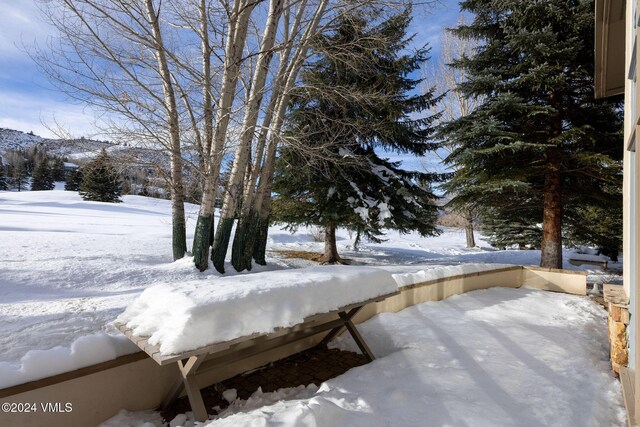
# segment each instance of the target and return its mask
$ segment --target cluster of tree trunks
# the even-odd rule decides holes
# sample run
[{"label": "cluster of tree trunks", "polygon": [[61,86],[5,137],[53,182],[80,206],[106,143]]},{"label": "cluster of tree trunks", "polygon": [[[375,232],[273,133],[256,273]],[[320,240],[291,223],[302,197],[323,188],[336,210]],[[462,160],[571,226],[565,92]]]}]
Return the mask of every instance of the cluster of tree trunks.
[{"label": "cluster of tree trunks", "polygon": [[[41,69],[66,93],[105,113],[109,118],[102,130],[117,139],[136,142],[140,147],[163,150],[170,159],[170,172],[166,177],[171,192],[173,232],[173,259],[182,258],[187,251],[186,237],[184,171],[185,163],[201,175],[201,198],[192,250],[196,267],[201,270],[208,269],[210,258],[216,268],[222,273],[234,222],[239,219],[232,252],[233,266],[239,270],[250,268],[252,258],[263,264],[270,205],[270,182],[288,101],[312,39],[343,5],[323,0],[183,0],[172,2],[149,0],[54,0],[40,4],[46,17],[57,30],[55,42],[45,48],[34,48],[34,56]],[[235,146],[232,165],[224,186],[221,177],[223,160],[233,142]],[[221,219],[214,232],[214,208],[222,198]]]}]

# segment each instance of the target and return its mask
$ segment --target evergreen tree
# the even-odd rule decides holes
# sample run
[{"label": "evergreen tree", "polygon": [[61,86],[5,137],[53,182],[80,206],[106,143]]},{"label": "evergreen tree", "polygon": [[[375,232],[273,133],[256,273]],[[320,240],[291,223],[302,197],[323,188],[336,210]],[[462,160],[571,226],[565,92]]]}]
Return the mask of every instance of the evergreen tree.
[{"label": "evergreen tree", "polygon": [[53,160],[52,169],[52,173],[54,181],[65,181],[65,170],[64,161],[63,159],[59,157],[55,157]]},{"label": "evergreen tree", "polygon": [[105,149],[102,149],[99,155],[92,161],[85,166],[82,171],[82,182],[80,186],[80,194],[84,200],[116,203],[121,202],[120,197],[122,193],[122,186],[119,174],[116,169],[111,158],[107,153]]},{"label": "evergreen tree", "polygon": [[36,158],[32,176],[31,189],[33,191],[52,190],[55,186],[52,169],[50,165],[50,160],[46,154],[41,154]]},{"label": "evergreen tree", "polygon": [[603,255],[609,256],[615,262],[622,247],[622,195],[621,188],[611,189],[611,193],[617,195],[617,200],[612,204],[606,198],[606,203],[575,204],[568,207],[565,212],[566,221],[570,224],[565,233],[567,244],[575,246],[584,245],[597,247]]},{"label": "evergreen tree", "polygon": [[6,171],[1,156],[0,158],[0,191],[5,191],[9,189],[8,182],[6,175]]},{"label": "evergreen tree", "polygon": [[517,205],[508,210],[503,207],[495,209],[490,206],[486,206],[479,209],[482,219],[482,229],[490,244],[496,248],[505,249],[509,247],[516,246],[520,248],[528,247],[533,248],[539,248],[541,236],[541,224],[534,219],[542,216],[540,206],[537,207]]},{"label": "evergreen tree", "polygon": [[69,172],[67,176],[64,188],[67,191],[79,191],[82,181],[82,174],[81,169],[74,169]]},{"label": "evergreen tree", "polygon": [[285,141],[280,153],[274,184],[273,218],[295,229],[299,224],[323,226],[325,233],[325,250],[322,263],[341,263],[336,246],[335,229],[339,226],[346,227],[375,242],[381,241],[384,227],[406,232],[415,230],[424,236],[436,234],[434,197],[428,184],[434,177],[430,175],[401,169],[400,164],[383,157],[379,151],[424,155],[431,146],[426,140],[430,135],[432,118],[421,115],[435,102],[431,91],[421,95],[409,94],[421,82],[409,77],[427,58],[427,49],[421,49],[414,53],[404,53],[411,38],[406,38],[406,29],[410,22],[410,12],[407,10],[390,18],[378,20],[356,14],[346,14],[341,17],[335,30],[318,41],[315,47],[316,60],[302,74],[303,83],[293,99]]},{"label": "evergreen tree", "polygon": [[[461,3],[461,8],[474,15],[473,23],[455,28],[457,36],[477,38],[482,42],[476,54],[459,59],[454,65],[470,76],[458,88],[465,97],[486,97],[482,104],[469,115],[443,126],[442,137],[456,147],[447,160],[458,171],[447,187],[455,196],[454,203],[490,208],[491,219],[486,230],[493,235],[508,233],[511,240],[528,239],[531,231],[540,224],[541,266],[562,268],[562,233],[591,227],[592,223],[581,221],[578,206],[600,205],[605,199],[611,207],[620,203],[617,191],[610,191],[621,186],[621,164],[622,112],[620,99],[594,100],[594,48],[593,44],[594,4],[592,0],[558,0],[536,1],[468,0]],[[576,214],[569,220],[570,211]]]}]

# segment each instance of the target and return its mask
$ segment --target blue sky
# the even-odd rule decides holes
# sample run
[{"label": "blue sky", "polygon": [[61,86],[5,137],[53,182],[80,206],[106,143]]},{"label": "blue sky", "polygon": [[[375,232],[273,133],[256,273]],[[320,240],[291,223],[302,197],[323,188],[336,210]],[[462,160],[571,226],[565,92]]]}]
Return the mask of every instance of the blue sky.
[{"label": "blue sky", "polygon": [[[94,114],[91,110],[68,99],[54,88],[36,67],[23,46],[29,46],[36,42],[42,45],[52,33],[52,29],[42,19],[34,0],[0,0],[0,127],[15,129],[26,132],[31,131],[41,136],[50,137],[55,136],[49,128],[56,128],[59,123],[75,137],[94,134]],[[432,47],[432,57],[437,57],[439,50],[439,38],[443,28],[455,25],[459,10],[457,0],[438,0],[433,7],[416,9],[411,31],[416,33],[416,44],[429,43]]]},{"label": "blue sky", "polygon": [[69,102],[63,95],[56,91],[43,75],[38,70],[21,45],[32,45],[35,41],[44,42],[51,33],[51,29],[40,19],[39,12],[33,0],[0,0],[0,127],[10,128],[25,131],[32,131],[43,136],[53,136],[43,123],[53,126],[56,121],[68,127],[72,132],[82,134],[91,130],[92,116],[86,113],[82,106]]}]

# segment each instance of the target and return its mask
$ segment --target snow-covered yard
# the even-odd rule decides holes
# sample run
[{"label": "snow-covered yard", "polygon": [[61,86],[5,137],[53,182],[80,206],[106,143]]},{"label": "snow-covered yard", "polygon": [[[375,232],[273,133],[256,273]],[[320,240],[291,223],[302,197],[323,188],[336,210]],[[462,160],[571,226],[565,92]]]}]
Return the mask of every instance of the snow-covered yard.
[{"label": "snow-covered yard", "polygon": [[[621,395],[607,365],[605,313],[585,298],[523,290],[493,289],[408,309],[397,315],[380,315],[361,327],[375,352],[384,357],[326,383],[319,389],[304,389],[305,400],[291,400],[251,415],[237,415],[224,421],[233,424],[244,417],[270,418],[270,422],[295,419],[337,420],[338,425],[384,425],[392,415],[391,425],[424,425],[423,420],[433,420],[432,425],[526,425],[616,425],[622,423]],[[76,192],[52,191],[46,192],[0,192],[0,319],[4,332],[0,337],[0,388],[107,360],[137,350],[111,324],[137,296],[152,285],[216,279],[215,269],[199,273],[188,258],[171,263],[169,201],[127,195],[121,205],[82,201]],[[357,251],[347,231],[338,230],[338,250],[356,264],[381,265],[389,271],[416,272],[433,267],[475,263],[539,264],[539,251],[496,251],[481,241],[481,248],[466,249],[464,232],[446,228],[440,237],[428,238],[391,232],[383,244],[363,243]],[[294,236],[276,226],[270,230],[268,265],[253,270],[266,271],[315,265],[312,261],[285,258],[280,251],[321,251],[322,243],[314,241],[311,230],[302,229]],[[593,280],[612,280],[596,267],[581,266]],[[189,240],[192,234],[198,207],[189,204],[187,208]],[[270,396],[260,395],[253,400],[260,404],[297,393],[291,390]],[[564,267],[577,269],[568,263],[568,250]],[[230,407],[240,409],[239,401]]]},{"label": "snow-covered yard", "polygon": [[[248,401],[236,401],[216,419],[206,424],[212,426],[395,426],[519,426],[622,426],[626,423],[619,384],[609,369],[604,310],[587,298],[527,289],[492,288],[410,307],[398,313],[383,313],[362,324],[359,328],[378,357],[374,362],[354,369],[317,387],[313,385],[269,393],[256,392]],[[123,411],[102,426],[140,426],[146,421],[158,426],[163,424],[158,413],[128,413]],[[350,337],[343,335],[335,345],[342,349],[357,350]],[[173,425],[191,426],[190,414],[178,416]]]}]

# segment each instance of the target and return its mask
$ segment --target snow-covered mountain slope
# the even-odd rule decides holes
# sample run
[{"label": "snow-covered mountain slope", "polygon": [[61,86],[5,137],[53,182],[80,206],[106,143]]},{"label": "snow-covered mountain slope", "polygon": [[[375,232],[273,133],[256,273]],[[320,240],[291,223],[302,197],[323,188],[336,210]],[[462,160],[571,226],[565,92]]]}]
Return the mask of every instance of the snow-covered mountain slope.
[{"label": "snow-covered mountain slope", "polygon": [[32,134],[10,129],[0,128],[0,155],[8,150],[24,150],[38,144],[42,144],[45,140],[44,138]]},{"label": "snow-covered mountain slope", "polygon": [[0,128],[0,156],[8,150],[27,150],[35,146],[44,148],[49,154],[74,159],[92,158],[102,149],[104,148],[112,152],[117,151],[121,148],[120,146],[109,142],[82,138],[78,139],[47,139],[33,134],[5,128]]}]

